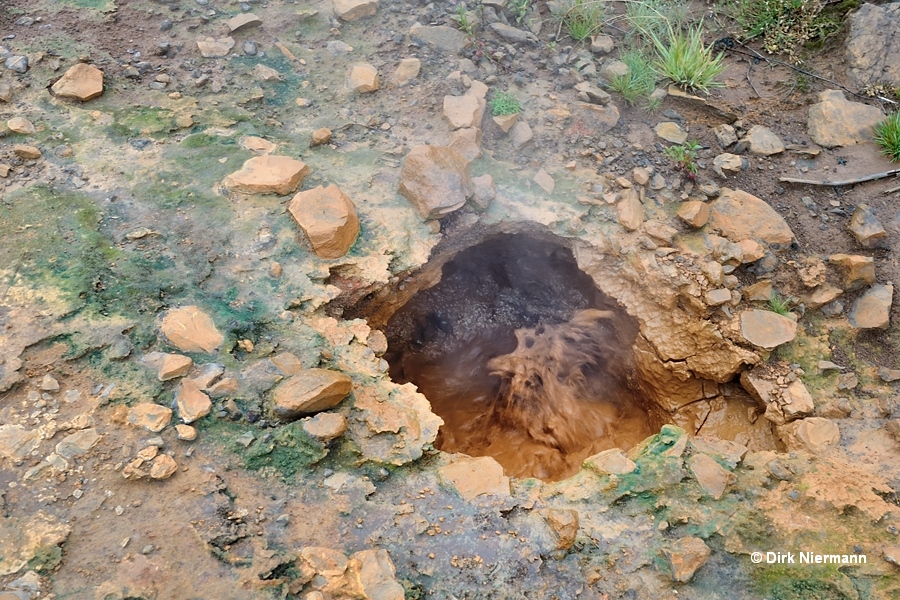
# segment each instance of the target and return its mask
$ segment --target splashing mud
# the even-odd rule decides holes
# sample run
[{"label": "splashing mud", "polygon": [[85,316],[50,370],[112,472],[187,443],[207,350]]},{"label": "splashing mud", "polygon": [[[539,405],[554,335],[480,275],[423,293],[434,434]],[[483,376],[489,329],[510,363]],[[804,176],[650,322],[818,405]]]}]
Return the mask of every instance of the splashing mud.
[{"label": "splashing mud", "polygon": [[443,266],[441,282],[418,293],[392,316],[386,329],[392,380],[416,384],[445,422],[435,444],[441,451],[493,456],[510,475],[556,480],[573,475],[587,456],[612,447],[627,449],[653,433],[663,421],[647,412],[648,404],[634,381],[631,348],[637,331],[635,323],[578,268],[570,251],[561,245],[519,234],[498,236],[461,252]]}]

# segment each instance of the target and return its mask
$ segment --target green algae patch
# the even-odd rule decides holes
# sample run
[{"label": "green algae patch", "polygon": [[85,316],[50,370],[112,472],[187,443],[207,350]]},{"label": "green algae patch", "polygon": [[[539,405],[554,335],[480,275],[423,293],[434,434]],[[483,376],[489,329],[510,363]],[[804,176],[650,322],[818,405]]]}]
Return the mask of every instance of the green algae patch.
[{"label": "green algae patch", "polygon": [[773,600],[855,600],[859,597],[851,581],[833,565],[826,566],[806,565],[770,565],[762,564],[757,567],[752,574],[757,592],[764,597]]},{"label": "green algae patch", "polygon": [[302,427],[302,423],[298,421],[281,427],[273,434],[266,433],[262,439],[254,441],[243,453],[246,468],[253,470],[260,470],[267,467],[272,468],[286,478],[291,478],[302,469],[306,469],[320,461],[328,454],[328,450],[323,443],[317,440],[305,432]]},{"label": "green algae patch", "polygon": [[116,10],[116,4],[115,0],[56,0],[61,4],[79,8],[95,10],[102,12],[111,12]]},{"label": "green algae patch", "polygon": [[107,128],[108,135],[114,139],[119,139],[140,136],[145,136],[161,138],[178,129],[174,122],[174,113],[167,109],[147,107],[140,107],[136,108],[122,109],[113,112],[114,123]]}]

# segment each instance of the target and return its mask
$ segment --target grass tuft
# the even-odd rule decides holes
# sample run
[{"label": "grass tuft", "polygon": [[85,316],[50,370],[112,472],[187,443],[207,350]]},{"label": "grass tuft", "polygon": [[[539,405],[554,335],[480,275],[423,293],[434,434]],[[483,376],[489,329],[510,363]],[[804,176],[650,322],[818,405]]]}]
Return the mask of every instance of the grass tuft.
[{"label": "grass tuft", "polygon": [[514,114],[521,112],[521,105],[519,100],[509,92],[505,91],[498,91],[493,94],[490,104],[492,115],[499,116]]},{"label": "grass tuft", "polygon": [[629,106],[633,106],[638,100],[648,98],[655,88],[657,77],[656,71],[651,61],[638,49],[630,49],[619,56],[620,60],[628,66],[628,74],[614,77],[609,81],[609,88],[619,93]]},{"label": "grass tuft", "polygon": [[572,39],[579,42],[588,38],[601,28],[605,12],[604,4],[598,0],[561,0],[554,16],[563,23]]},{"label": "grass tuft", "polygon": [[789,315],[791,300],[782,296],[776,292],[773,292],[769,300],[768,305],[771,311],[784,316]]},{"label": "grass tuft", "polygon": [[875,126],[874,131],[874,140],[881,148],[883,153],[893,162],[900,161],[900,111],[897,111]]},{"label": "grass tuft", "polygon": [[702,23],[688,28],[686,32],[675,31],[670,23],[667,24],[666,39],[652,31],[646,32],[658,54],[657,67],[661,73],[685,89],[706,92],[711,88],[722,87],[722,83],[714,79],[724,71],[723,54],[713,55],[712,47],[704,44],[702,37]]}]

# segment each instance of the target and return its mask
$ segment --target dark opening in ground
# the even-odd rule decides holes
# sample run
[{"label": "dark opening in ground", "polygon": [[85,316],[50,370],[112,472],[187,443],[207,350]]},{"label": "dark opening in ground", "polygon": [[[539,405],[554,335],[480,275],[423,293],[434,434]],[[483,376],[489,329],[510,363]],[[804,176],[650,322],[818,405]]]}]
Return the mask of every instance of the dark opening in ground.
[{"label": "dark opening in ground", "polygon": [[635,381],[631,353],[638,326],[614,301],[602,293],[587,274],[580,271],[570,249],[560,243],[524,234],[501,234],[461,251],[443,265],[439,283],[417,292],[389,318],[385,331],[389,341],[388,360],[393,381],[414,383],[445,422],[434,445],[443,451],[495,457],[509,475],[555,480],[573,475],[586,457],[612,447],[629,448],[656,432],[661,424]]}]

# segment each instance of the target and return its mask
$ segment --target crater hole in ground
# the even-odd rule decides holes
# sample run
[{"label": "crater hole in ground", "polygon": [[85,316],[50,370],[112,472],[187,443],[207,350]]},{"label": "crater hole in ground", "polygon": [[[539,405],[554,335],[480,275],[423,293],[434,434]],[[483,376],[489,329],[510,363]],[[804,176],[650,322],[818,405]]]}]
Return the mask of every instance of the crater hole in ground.
[{"label": "crater hole in ground", "polygon": [[385,327],[391,378],[398,383],[412,382],[431,402],[433,411],[445,420],[434,446],[444,451],[494,457],[509,475],[555,480],[573,475],[587,456],[615,447],[628,449],[657,431],[662,424],[635,380],[632,347],[639,328],[615,301],[601,292],[590,277],[579,269],[571,250],[564,244],[522,233],[497,235],[459,252],[442,265],[438,283],[419,290],[389,318]]}]

